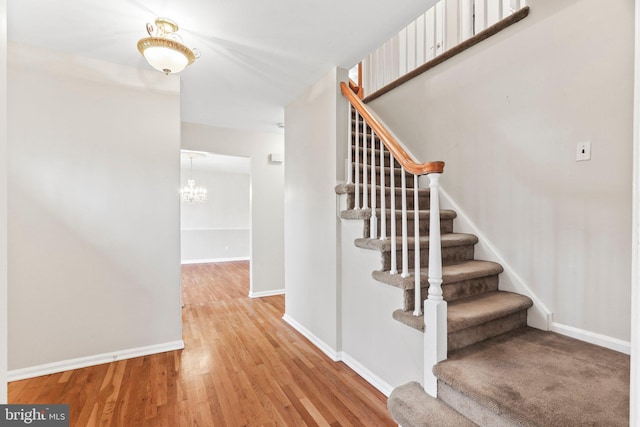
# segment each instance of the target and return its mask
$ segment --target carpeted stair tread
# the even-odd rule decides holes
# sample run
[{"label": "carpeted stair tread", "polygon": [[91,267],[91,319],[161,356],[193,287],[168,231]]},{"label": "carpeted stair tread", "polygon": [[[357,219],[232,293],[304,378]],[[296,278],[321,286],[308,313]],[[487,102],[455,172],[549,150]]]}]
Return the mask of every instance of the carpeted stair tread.
[{"label": "carpeted stair tread", "polygon": [[442,401],[432,397],[425,393],[421,385],[416,382],[411,382],[394,389],[387,401],[387,406],[392,417],[398,424],[404,427],[474,427],[476,424],[467,419]]},{"label": "carpeted stair tread", "polygon": [[[478,260],[471,260],[460,263],[451,265],[443,265],[442,272],[443,285],[502,273],[504,268],[501,265],[494,262]],[[373,271],[372,276],[375,280],[406,290],[410,290],[415,288],[414,269],[409,270],[409,277],[402,277],[400,273],[392,274],[388,271]],[[420,279],[421,287],[428,287],[428,268],[422,268],[420,271]]]},{"label": "carpeted stair tread", "polygon": [[[504,329],[498,332],[492,332],[499,329],[492,326],[492,322],[515,315],[531,307],[533,302],[527,297],[519,294],[502,291],[492,291],[470,297],[449,302],[447,313],[447,328],[450,351],[493,336],[501,332],[507,332]],[[412,309],[407,311],[400,309],[393,311],[392,318],[413,328],[424,332],[424,319],[422,315],[414,317]],[[456,341],[460,339],[454,339],[455,333],[462,331],[468,333],[472,331],[471,337],[464,337],[468,341],[461,344]],[[514,328],[510,326],[507,330]]]},{"label": "carpeted stair tread", "polygon": [[[350,209],[341,211],[340,216],[341,219],[370,219],[372,210],[368,207],[363,209]],[[454,219],[456,215],[455,211],[449,210],[440,210],[440,219],[443,220]],[[430,210],[427,209],[423,210],[418,209],[420,220],[428,220],[430,217]],[[415,210],[410,210],[407,214],[407,219],[413,219],[415,214]],[[385,209],[385,211],[387,218],[391,218],[391,209]],[[381,210],[380,208],[376,208],[376,214],[379,218]],[[396,211],[397,218],[395,219],[400,220],[400,212]]]},{"label": "carpeted stair tread", "polygon": [[481,425],[558,426],[629,426],[629,356],[555,333],[524,327],[462,349],[450,355],[448,359],[436,365],[433,370],[439,381],[439,397],[467,417]]},{"label": "carpeted stair tread", "polygon": [[424,319],[424,315],[414,316],[412,311],[405,311],[401,309],[396,309],[392,314],[392,318],[406,325],[422,332],[425,330]]},{"label": "carpeted stair tread", "polygon": [[[441,235],[441,247],[449,247],[469,245],[474,245],[478,242],[478,238],[475,235],[463,233],[450,233]],[[384,240],[367,238],[357,238],[354,242],[357,247],[368,249],[377,250],[383,252],[387,252],[391,250],[391,240],[389,239]],[[429,247],[429,236],[420,236],[419,240],[421,249]],[[411,237],[408,237],[408,245],[412,250],[414,246],[415,238]],[[396,241],[398,250],[402,249],[402,238],[397,236]]]},{"label": "carpeted stair tread", "polygon": [[447,331],[450,333],[473,327],[530,308],[533,304],[531,299],[523,295],[502,291],[497,291],[482,294],[467,298],[457,300],[449,303],[447,307]]}]

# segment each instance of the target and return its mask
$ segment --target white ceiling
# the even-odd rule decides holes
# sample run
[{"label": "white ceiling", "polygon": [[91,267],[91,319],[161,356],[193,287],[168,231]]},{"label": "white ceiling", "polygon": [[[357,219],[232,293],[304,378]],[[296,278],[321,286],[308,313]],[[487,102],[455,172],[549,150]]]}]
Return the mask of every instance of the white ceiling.
[{"label": "white ceiling", "polygon": [[349,68],[432,5],[434,0],[133,0],[8,0],[8,30],[9,40],[137,67],[150,68],[136,49],[137,40],[146,36],[145,24],[158,16],[167,17],[177,22],[186,45],[198,48],[203,56],[181,74],[181,112],[183,121],[241,129],[280,132],[275,124],[284,121],[284,107],[334,66]]}]

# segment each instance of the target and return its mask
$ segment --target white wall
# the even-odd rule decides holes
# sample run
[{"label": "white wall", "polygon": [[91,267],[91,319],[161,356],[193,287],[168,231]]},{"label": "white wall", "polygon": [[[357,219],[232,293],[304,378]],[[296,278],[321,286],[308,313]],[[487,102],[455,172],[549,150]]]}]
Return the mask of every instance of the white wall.
[{"label": "white wall", "polygon": [[7,48],[6,1],[0,0],[0,404],[7,403],[7,286],[7,187],[6,183],[7,171],[7,132],[6,123],[7,111],[6,107],[7,91],[6,70]]},{"label": "white wall", "polygon": [[[424,377],[424,333],[393,319],[392,313],[403,306],[404,290],[376,281],[370,273],[381,268],[380,252],[355,247],[354,239],[363,237],[363,220],[343,220],[341,226],[341,268],[342,272],[341,291],[341,306],[342,360],[383,393],[388,396],[394,388],[411,381],[421,381]],[[346,196],[342,196],[346,206]]]},{"label": "white wall", "polygon": [[284,289],[284,177],[284,166],[280,164],[270,163],[267,156],[271,153],[283,153],[284,149],[283,135],[276,133],[249,132],[238,130],[213,127],[189,123],[182,123],[182,149],[204,151],[224,155],[250,157],[251,161],[251,286],[250,295],[255,296],[267,295]]},{"label": "white wall", "polygon": [[[633,2],[619,1],[605,3],[595,0],[529,1],[531,12],[528,18],[473,48],[405,84],[372,103],[372,107],[420,160],[442,160],[447,162],[441,184],[554,314],[554,329],[573,329],[629,343],[630,336],[631,206],[633,73]],[[575,163],[576,143],[583,141],[592,142],[592,161]]]},{"label": "white wall", "polygon": [[340,310],[339,222],[336,209],[335,184],[344,177],[343,164],[346,153],[344,147],[346,136],[346,102],[339,93],[339,82],[347,79],[347,70],[334,69],[286,107],[285,114],[285,222],[285,259],[286,305],[285,318],[312,339],[327,353],[336,357],[334,353],[340,351]]},{"label": "white wall", "polygon": [[208,192],[208,200],[203,203],[191,204],[181,203],[181,255],[182,263],[208,262],[239,259],[249,259],[250,253],[250,175],[246,173],[231,173],[194,167],[191,176],[189,168],[183,168],[181,181],[184,185],[190,176],[194,178],[196,185],[205,187]]},{"label": "white wall", "polygon": [[119,357],[125,350],[129,355],[181,347],[180,271],[179,246],[179,164],[180,134],[179,79],[158,73],[10,43],[8,76],[9,202],[9,369],[18,377],[33,375],[53,369],[62,370],[99,359],[96,355]]}]

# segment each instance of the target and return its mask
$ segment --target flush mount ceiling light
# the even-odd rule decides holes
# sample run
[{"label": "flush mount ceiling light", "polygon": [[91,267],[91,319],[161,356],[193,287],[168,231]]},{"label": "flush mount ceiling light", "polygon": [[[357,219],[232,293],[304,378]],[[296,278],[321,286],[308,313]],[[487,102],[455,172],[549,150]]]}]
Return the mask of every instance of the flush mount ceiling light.
[{"label": "flush mount ceiling light", "polygon": [[167,74],[173,73],[177,73],[181,71],[200,57],[200,52],[196,49],[190,49],[183,44],[181,36],[177,34],[179,27],[174,21],[166,18],[156,18],[155,25],[147,22],[147,31],[150,37],[140,39],[137,45],[139,51],[145,58],[152,67]]}]

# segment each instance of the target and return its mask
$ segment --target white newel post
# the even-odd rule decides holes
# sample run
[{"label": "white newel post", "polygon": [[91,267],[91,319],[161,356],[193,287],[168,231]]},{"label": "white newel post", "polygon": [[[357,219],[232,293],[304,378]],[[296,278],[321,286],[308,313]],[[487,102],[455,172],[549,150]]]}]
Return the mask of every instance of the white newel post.
[{"label": "white newel post", "polygon": [[440,222],[439,189],[439,179],[442,173],[433,173],[428,175],[430,179],[430,219],[429,242],[429,264],[428,268],[429,274],[429,288],[428,297],[424,303],[424,319],[425,323],[424,352],[425,363],[424,370],[424,389],[430,396],[437,397],[437,379],[432,372],[433,366],[447,357],[447,303],[443,299],[442,286],[442,268]]}]

